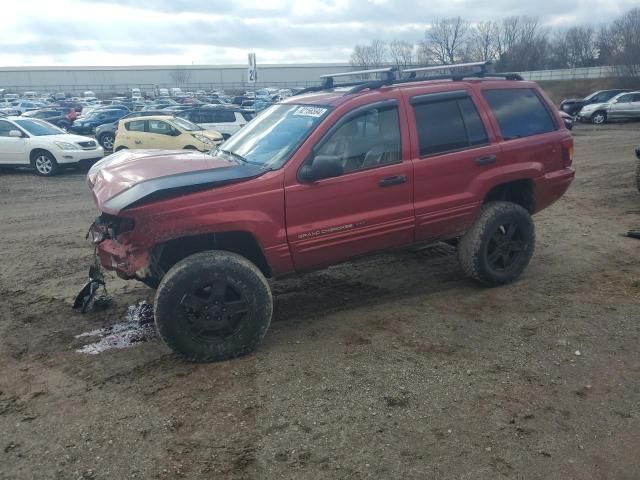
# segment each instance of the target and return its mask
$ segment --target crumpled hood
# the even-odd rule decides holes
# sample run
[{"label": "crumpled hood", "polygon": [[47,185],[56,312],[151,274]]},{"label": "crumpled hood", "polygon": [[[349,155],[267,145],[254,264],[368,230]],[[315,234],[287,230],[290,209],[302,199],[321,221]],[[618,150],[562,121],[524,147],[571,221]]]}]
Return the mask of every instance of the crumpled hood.
[{"label": "crumpled hood", "polygon": [[247,164],[241,164],[222,158],[203,153],[184,150],[122,150],[104,158],[92,166],[87,175],[87,181],[97,206],[101,211],[115,215],[124,209],[155,199],[167,198],[221,185],[257,177],[268,171],[264,167]]}]

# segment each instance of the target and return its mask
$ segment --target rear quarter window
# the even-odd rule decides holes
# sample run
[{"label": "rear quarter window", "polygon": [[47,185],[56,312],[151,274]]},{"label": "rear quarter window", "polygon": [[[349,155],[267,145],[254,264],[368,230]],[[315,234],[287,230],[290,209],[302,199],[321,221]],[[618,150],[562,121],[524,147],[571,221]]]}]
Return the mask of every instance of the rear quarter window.
[{"label": "rear quarter window", "polygon": [[503,139],[508,140],[541,134],[553,131],[557,128],[551,114],[540,98],[533,89],[497,89],[495,90],[484,90],[483,94],[492,112],[498,123]]}]

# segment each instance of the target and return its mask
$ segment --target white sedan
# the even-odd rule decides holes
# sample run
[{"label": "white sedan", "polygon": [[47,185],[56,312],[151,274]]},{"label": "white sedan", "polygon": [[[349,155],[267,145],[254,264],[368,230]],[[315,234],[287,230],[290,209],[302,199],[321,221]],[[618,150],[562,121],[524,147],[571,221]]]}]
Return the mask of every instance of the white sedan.
[{"label": "white sedan", "polygon": [[31,165],[40,176],[54,176],[61,166],[76,166],[80,164],[92,164],[104,157],[103,148],[92,138],[69,134],[57,127],[43,120],[14,117],[2,117],[0,121],[0,166],[18,167]]}]

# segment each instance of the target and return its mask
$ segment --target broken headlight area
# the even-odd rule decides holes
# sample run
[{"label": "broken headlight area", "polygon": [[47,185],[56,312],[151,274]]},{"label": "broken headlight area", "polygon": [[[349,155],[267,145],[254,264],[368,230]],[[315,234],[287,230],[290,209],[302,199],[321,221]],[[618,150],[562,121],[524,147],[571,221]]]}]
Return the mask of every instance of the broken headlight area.
[{"label": "broken headlight area", "polygon": [[88,280],[76,297],[72,309],[81,313],[93,310],[101,310],[106,308],[111,305],[112,300],[107,291],[104,276],[98,264],[90,265],[89,271]]},{"label": "broken headlight area", "polygon": [[104,213],[103,213],[95,219],[88,232],[86,238],[91,240],[93,244],[98,244],[107,239],[116,239],[121,234],[133,230],[135,223],[133,219],[124,217],[120,217]]}]

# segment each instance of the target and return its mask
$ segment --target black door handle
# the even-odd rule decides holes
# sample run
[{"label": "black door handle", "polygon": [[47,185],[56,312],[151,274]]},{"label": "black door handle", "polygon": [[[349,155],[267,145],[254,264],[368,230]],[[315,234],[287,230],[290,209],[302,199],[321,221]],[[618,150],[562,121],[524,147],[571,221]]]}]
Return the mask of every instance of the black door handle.
[{"label": "black door handle", "polygon": [[496,155],[490,155],[488,156],[482,157],[475,160],[475,164],[479,166],[489,165],[495,163],[497,159]]},{"label": "black door handle", "polygon": [[396,176],[388,177],[383,179],[378,182],[378,185],[381,187],[396,185],[404,183],[408,180],[406,175],[398,175]]}]

